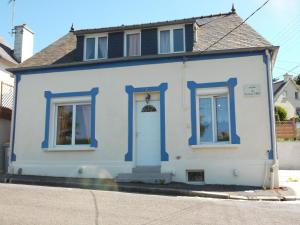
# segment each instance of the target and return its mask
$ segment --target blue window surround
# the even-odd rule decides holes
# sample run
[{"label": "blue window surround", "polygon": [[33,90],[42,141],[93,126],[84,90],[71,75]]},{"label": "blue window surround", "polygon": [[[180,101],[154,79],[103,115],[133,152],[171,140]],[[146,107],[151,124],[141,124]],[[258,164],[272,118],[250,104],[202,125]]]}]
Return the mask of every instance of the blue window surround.
[{"label": "blue window surround", "polygon": [[209,88],[228,87],[229,93],[230,111],[230,115],[231,137],[231,144],[240,144],[240,137],[237,135],[236,130],[235,104],[235,98],[234,89],[237,84],[237,79],[235,78],[230,78],[229,80],[224,82],[204,83],[196,83],[193,81],[189,81],[187,82],[187,86],[190,90],[191,113],[191,136],[189,139],[189,145],[197,145],[197,125],[196,98],[196,90],[202,88]]},{"label": "blue window surround", "polygon": [[49,127],[50,117],[51,99],[54,98],[74,97],[78,97],[91,96],[91,141],[90,146],[96,148],[97,146],[97,141],[95,138],[95,115],[96,97],[97,93],[98,95],[99,89],[97,88],[92,88],[90,91],[78,92],[55,93],[53,93],[50,91],[46,91],[45,90],[44,95],[46,99],[46,111],[45,126],[44,141],[43,141],[41,146],[45,149],[49,148]]},{"label": "blue window surround", "polygon": [[127,152],[125,156],[125,161],[132,161],[133,159],[133,113],[134,93],[156,92],[160,92],[160,138],[161,144],[160,142],[161,152],[161,161],[168,161],[169,159],[168,153],[166,151],[165,129],[165,93],[168,88],[168,84],[166,83],[162,83],[158,86],[154,87],[145,87],[135,88],[130,85],[125,86],[125,90],[128,95],[128,147]]},{"label": "blue window surround", "polygon": [[[268,66],[270,62],[267,58],[265,50],[259,50],[255,51],[252,51],[224,53],[216,53],[204,55],[204,54],[184,56],[172,56],[164,58],[146,59],[133,59],[125,61],[107,62],[106,63],[86,64],[57,68],[34,68],[22,71],[13,72],[16,78],[16,83],[15,94],[16,94],[14,106],[14,113],[13,117],[14,119],[12,135],[12,142],[11,161],[16,161],[16,155],[14,152],[15,141],[16,119],[18,89],[21,78],[23,76],[39,74],[42,75],[48,73],[77,71],[93,69],[117,68],[124,67],[154,64],[170,63],[175,62],[211,60],[216,59],[237,58],[241,57],[258,56],[262,56],[263,60],[266,65],[267,77],[271,76]],[[276,137],[272,130],[272,117],[271,110],[273,110],[273,103],[271,100],[271,96],[268,96],[269,104],[270,131],[270,137],[272,141]],[[273,158],[273,148],[274,150],[273,142],[271,142],[271,149],[268,150],[269,154],[269,159],[272,160]],[[270,86],[268,79],[267,81],[268,86]]]}]

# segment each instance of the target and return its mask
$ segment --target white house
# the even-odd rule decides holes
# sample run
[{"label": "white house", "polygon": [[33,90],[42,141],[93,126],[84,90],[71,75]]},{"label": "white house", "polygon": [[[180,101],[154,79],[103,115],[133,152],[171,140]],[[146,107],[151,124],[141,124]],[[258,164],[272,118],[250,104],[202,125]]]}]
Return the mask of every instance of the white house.
[{"label": "white house", "polygon": [[15,66],[24,61],[32,56],[33,52],[33,32],[24,24],[16,27],[14,28],[15,37],[14,49],[0,36],[0,149],[3,143],[9,142],[10,138],[11,117],[14,100],[14,79],[11,73],[7,71],[7,69]]},{"label": "white house", "polygon": [[233,11],[229,13],[163,22],[93,29],[77,30],[72,29],[64,36],[17,67],[9,70],[16,75],[17,85],[14,118],[10,172],[14,174],[73,177],[104,178],[115,178],[119,181],[169,182],[174,181],[195,184],[225,184],[278,186],[276,147],[275,142],[272,79],[272,69],[278,49],[267,41],[246,23],[221,40],[224,35],[241,23],[242,19]]},{"label": "white house", "polygon": [[4,40],[4,39],[0,37],[0,149],[2,148],[2,144],[9,142],[10,138],[10,132],[11,118],[13,102],[13,88],[14,80],[10,73],[5,69],[13,66],[18,63],[13,56],[13,51],[10,47]]},{"label": "white house", "polygon": [[286,74],[285,73],[283,81],[282,79],[282,81],[275,82],[273,85],[274,97],[275,105],[283,107],[287,112],[287,119],[300,116],[300,88],[296,83],[294,80],[292,75]]}]

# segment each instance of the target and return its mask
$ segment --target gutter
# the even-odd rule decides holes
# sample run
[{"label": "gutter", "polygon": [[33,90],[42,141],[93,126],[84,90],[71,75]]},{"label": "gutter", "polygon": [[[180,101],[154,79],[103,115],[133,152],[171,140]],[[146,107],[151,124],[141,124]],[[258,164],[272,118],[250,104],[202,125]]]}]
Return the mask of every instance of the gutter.
[{"label": "gutter", "polygon": [[175,53],[163,55],[138,56],[134,57],[129,57],[111,58],[103,60],[81,61],[67,63],[59,64],[54,64],[38,66],[18,67],[8,68],[7,71],[14,73],[36,70],[45,69],[51,69],[71,67],[77,67],[91,65],[97,65],[115,63],[129,62],[136,61],[136,62],[145,60],[172,59],[178,58],[193,57],[210,56],[222,54],[239,53],[243,53],[263,51],[267,50],[274,51],[278,50],[279,46],[264,46],[266,47],[244,48],[235,49],[215,50],[203,52],[200,50],[192,52],[184,53]]},{"label": "gutter", "polygon": [[[272,67],[273,63],[269,63],[272,62],[272,52],[269,51],[271,50],[266,50],[267,62],[266,61],[269,87],[269,102],[270,118],[271,136],[273,137],[271,141],[271,149],[273,152],[273,163],[270,169],[270,189],[278,188],[279,187],[278,174],[279,164],[278,160],[276,136],[275,118],[274,103],[272,75]],[[277,179],[275,179],[275,176],[277,176]]]}]

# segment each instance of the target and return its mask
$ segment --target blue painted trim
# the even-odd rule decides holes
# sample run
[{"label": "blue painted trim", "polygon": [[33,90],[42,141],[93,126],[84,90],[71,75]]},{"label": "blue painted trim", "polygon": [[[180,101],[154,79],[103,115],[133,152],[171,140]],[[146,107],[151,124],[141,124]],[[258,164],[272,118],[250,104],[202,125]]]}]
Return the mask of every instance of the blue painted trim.
[{"label": "blue painted trim", "polygon": [[19,84],[21,80],[21,76],[20,74],[16,74],[15,76],[16,82],[15,100],[14,104],[14,108],[13,123],[12,140],[11,152],[11,156],[10,160],[13,162],[14,161],[16,161],[16,155],[14,151],[15,143],[15,138],[16,122],[16,116],[17,106],[18,94]]},{"label": "blue painted trim", "polygon": [[[263,55],[263,60],[266,66],[267,78],[268,96],[269,115],[270,135],[271,144],[271,148],[272,149],[268,150],[268,158],[269,160],[273,160],[274,158],[274,146],[273,142],[275,137],[274,136],[272,126],[272,111],[270,110],[275,110],[273,106],[273,105],[270,94],[270,86],[269,82],[270,78],[269,63],[270,63],[266,54]],[[276,156],[277,158],[279,157],[277,156]],[[273,121],[275,121],[274,119]]]},{"label": "blue painted trim", "polygon": [[167,161],[169,160],[169,156],[166,150],[165,124],[165,93],[168,88],[168,84],[166,83],[162,83],[158,86],[154,87],[145,87],[135,88],[130,85],[125,86],[125,90],[128,95],[128,147],[127,152],[125,155],[125,161],[132,161],[133,159],[133,106],[133,101],[134,93],[155,92],[159,92],[160,94],[160,136],[161,142],[160,146],[161,154],[161,161]]},{"label": "blue painted trim", "polygon": [[234,89],[237,84],[237,79],[235,78],[230,78],[228,81],[224,82],[201,83],[196,83],[193,81],[189,81],[187,82],[187,86],[190,91],[191,117],[191,136],[188,141],[189,146],[190,145],[196,145],[197,143],[197,121],[196,102],[196,89],[205,88],[209,88],[228,87],[229,93],[230,112],[231,138],[231,144],[240,144],[240,137],[237,135],[236,130],[236,125],[235,104],[235,94]]},{"label": "blue painted trim", "polygon": [[[29,75],[45,73],[65,72],[68,71],[76,71],[94,69],[101,69],[110,68],[123,67],[136,66],[150,64],[159,64],[176,62],[189,61],[205,60],[230,58],[243,57],[255,56],[264,54],[264,50],[260,51],[248,52],[224,53],[217,53],[206,55],[201,54],[195,55],[176,55],[162,58],[142,59],[136,58],[138,59],[130,59],[122,61],[112,61],[102,62],[90,64],[85,64],[73,65],[65,67],[49,68],[35,68],[29,69],[22,71],[22,75]],[[20,73],[20,71],[14,73]]]},{"label": "blue painted trim", "polygon": [[72,97],[78,97],[91,96],[91,141],[90,146],[92,147],[96,147],[98,146],[98,142],[95,138],[95,121],[96,101],[96,96],[99,92],[99,88],[94,88],[89,91],[81,92],[77,92],[57,93],[53,93],[50,91],[46,91],[45,90],[44,95],[46,99],[46,110],[45,123],[44,140],[42,143],[41,147],[44,148],[49,148],[49,131],[50,115],[51,103],[51,99],[55,98]]}]

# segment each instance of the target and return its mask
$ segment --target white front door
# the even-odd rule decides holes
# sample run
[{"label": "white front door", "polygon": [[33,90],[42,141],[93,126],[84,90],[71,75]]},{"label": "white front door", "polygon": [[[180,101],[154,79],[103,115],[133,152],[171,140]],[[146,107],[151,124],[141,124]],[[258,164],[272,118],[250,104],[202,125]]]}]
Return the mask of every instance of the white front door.
[{"label": "white front door", "polygon": [[137,165],[142,166],[153,166],[160,165],[160,106],[160,101],[150,101],[147,105],[147,103],[143,101],[139,102],[139,100],[136,104],[136,143]]}]

